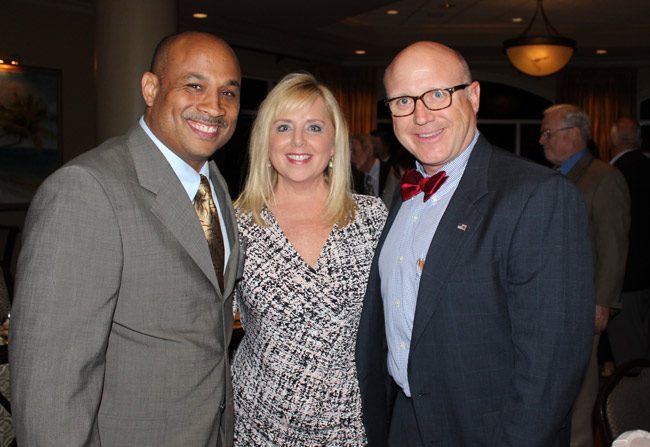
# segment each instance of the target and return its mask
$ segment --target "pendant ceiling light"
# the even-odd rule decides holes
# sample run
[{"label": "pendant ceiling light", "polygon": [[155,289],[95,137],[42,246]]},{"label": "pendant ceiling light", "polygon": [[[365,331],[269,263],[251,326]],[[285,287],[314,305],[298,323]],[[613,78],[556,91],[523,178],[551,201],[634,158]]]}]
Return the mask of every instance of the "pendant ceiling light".
[{"label": "pendant ceiling light", "polygon": [[[561,35],[549,22],[543,7],[543,0],[537,0],[537,9],[529,25],[520,36],[507,40],[503,42],[504,49],[509,60],[517,69],[526,74],[539,77],[547,76],[559,71],[568,63],[572,56],[576,45],[576,41]],[[546,33],[541,35],[529,34],[539,15]]]}]

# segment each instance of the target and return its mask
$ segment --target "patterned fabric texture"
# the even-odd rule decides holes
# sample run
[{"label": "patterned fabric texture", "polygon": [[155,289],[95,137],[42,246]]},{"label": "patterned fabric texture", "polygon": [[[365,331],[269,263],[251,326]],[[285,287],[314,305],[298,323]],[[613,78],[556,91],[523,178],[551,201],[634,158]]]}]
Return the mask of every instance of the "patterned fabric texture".
[{"label": "patterned fabric texture", "polygon": [[387,213],[380,199],[368,196],[354,195],[357,208],[355,221],[343,228],[334,226],[323,247],[315,268],[308,265],[292,247],[269,210],[263,210],[262,215],[269,226],[265,228],[256,225],[249,215],[237,214],[242,247],[246,247],[243,278],[238,286],[236,297],[246,334],[236,353],[232,368],[235,394],[235,446],[361,446],[367,444],[361,417],[361,404],[354,360],[356,335],[371,262]]},{"label": "patterned fabric texture", "polygon": [[[14,435],[11,418],[10,414],[0,405],[0,447],[9,447],[14,439]],[[4,396],[8,399],[10,394],[9,371],[7,363],[0,366],[0,390]]]}]

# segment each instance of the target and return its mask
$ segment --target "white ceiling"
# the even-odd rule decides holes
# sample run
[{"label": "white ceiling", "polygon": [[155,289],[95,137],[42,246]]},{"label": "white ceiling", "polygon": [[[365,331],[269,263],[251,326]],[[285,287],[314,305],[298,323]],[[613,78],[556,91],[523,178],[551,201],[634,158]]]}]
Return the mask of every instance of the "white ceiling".
[{"label": "white ceiling", "polygon": [[[205,29],[224,37],[235,46],[255,49],[308,60],[356,65],[383,65],[400,49],[414,41],[423,39],[440,41],[458,49],[472,62],[507,64],[502,48],[503,40],[517,36],[526,28],[536,9],[537,0],[405,0],[397,1],[367,0],[330,0],[323,2],[299,0],[179,0],[179,20],[181,29]],[[544,0],[544,8],[551,23],[561,34],[577,40],[577,50],[572,64],[586,66],[608,66],[619,65],[650,66],[650,0]],[[191,14],[198,11],[207,12],[209,16],[206,20],[192,19]],[[593,53],[598,47],[609,50],[606,56],[597,56]],[[359,57],[352,53],[357,49],[365,49],[367,54]],[[401,13],[392,16],[385,13],[386,9],[397,9]],[[524,23],[512,23],[512,17],[524,17]],[[451,7],[445,8],[443,3],[451,3]]]}]

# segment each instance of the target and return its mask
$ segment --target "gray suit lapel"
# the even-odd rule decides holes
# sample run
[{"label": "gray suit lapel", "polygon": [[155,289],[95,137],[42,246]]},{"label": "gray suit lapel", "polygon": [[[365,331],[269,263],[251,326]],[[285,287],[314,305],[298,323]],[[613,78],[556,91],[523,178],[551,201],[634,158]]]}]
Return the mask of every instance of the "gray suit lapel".
[{"label": "gray suit lapel", "polygon": [[488,166],[491,154],[491,146],[481,135],[475,146],[469,160],[462,178],[440,222],[428,251],[420,282],[411,339],[411,347],[413,348],[423,333],[439,302],[452,268],[456,264],[455,259],[460,253],[464,253],[464,247],[485,217],[476,206],[476,202],[487,193],[487,176]]},{"label": "gray suit lapel", "polygon": [[140,184],[145,189],[150,192],[150,210],[178,241],[213,285],[220,296],[221,293],[204,236],[190,199],[180,181],[163,155],[142,129],[138,124],[130,130],[128,137],[128,144]]}]

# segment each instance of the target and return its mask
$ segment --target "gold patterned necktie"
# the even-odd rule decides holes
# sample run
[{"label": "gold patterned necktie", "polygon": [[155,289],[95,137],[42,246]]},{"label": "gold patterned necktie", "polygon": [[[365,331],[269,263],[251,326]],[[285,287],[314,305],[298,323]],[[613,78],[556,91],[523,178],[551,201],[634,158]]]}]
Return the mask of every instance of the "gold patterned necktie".
[{"label": "gold patterned necktie", "polygon": [[224,244],[217,211],[212,196],[209,181],[205,176],[201,175],[201,180],[194,202],[195,210],[200,222],[207,242],[210,250],[212,261],[219,284],[222,291],[224,287]]}]

